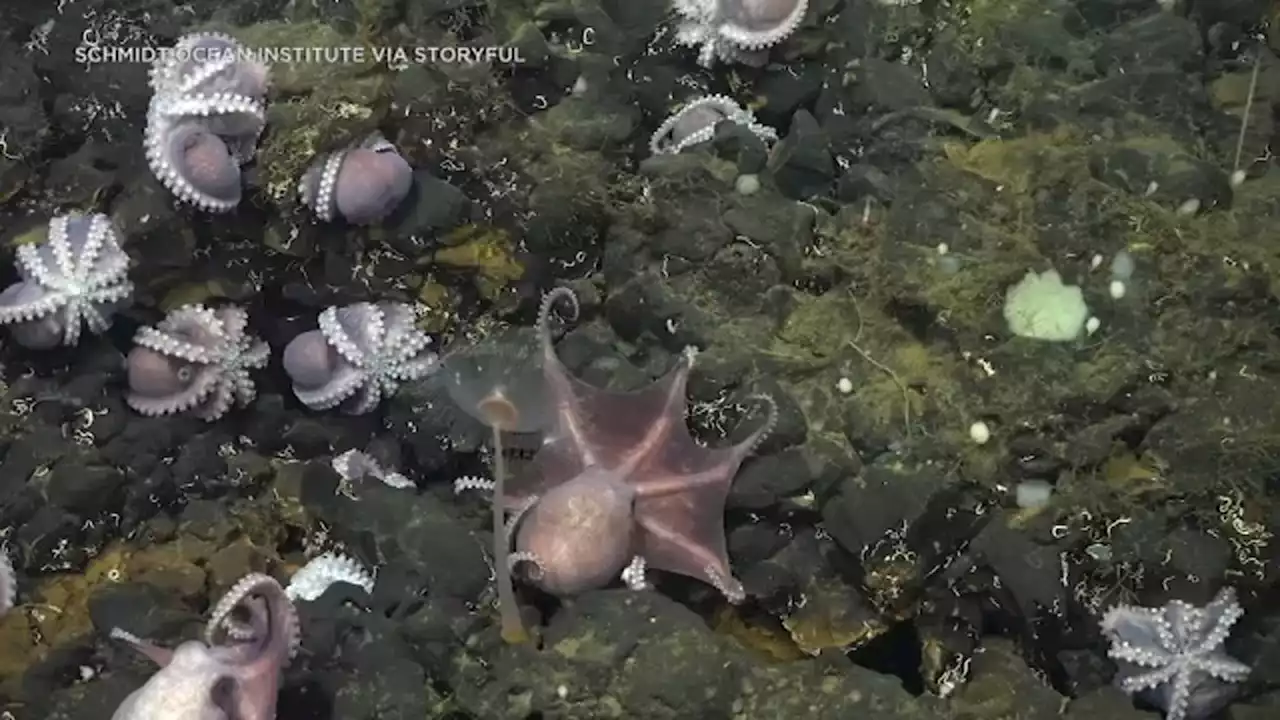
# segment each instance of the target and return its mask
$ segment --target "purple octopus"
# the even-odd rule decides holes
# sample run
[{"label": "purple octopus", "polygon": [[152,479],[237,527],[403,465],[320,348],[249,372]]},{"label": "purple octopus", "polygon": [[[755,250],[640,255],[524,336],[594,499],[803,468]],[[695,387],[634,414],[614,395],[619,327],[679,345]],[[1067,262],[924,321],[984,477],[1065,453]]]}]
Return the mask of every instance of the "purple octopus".
[{"label": "purple octopus", "polygon": [[722,521],[728,490],[740,465],[774,426],[778,410],[769,396],[756,396],[770,409],[766,422],[738,444],[720,448],[703,447],[692,438],[685,423],[687,404],[685,389],[696,352],[689,348],[677,366],[649,386],[629,392],[600,389],[574,377],[556,355],[548,325],[552,307],[559,300],[570,302],[576,318],[577,298],[565,287],[548,293],[541,306],[538,324],[545,384],[554,418],[542,445],[528,465],[495,490],[503,506],[514,514],[507,526],[515,528],[515,548],[507,563],[537,586],[554,595],[568,596],[603,586],[619,576],[632,588],[645,587],[645,569],[656,568],[709,582],[734,603],[744,598],[743,588],[730,572]]},{"label": "purple octopus", "polygon": [[753,113],[730,98],[722,95],[712,95],[698,98],[688,103],[667,118],[652,135],[650,141],[650,150],[654,155],[675,154],[695,145],[713,140],[718,123],[728,121],[743,126],[767,145],[778,139],[774,129],[758,122]]},{"label": "purple octopus", "polygon": [[53,218],[48,224],[47,239],[38,245],[21,245],[16,252],[16,264],[22,280],[0,292],[0,324],[9,326],[11,335],[20,344],[31,349],[49,349],[59,344],[74,346],[79,340],[82,322],[94,333],[102,333],[110,327],[115,310],[131,295],[133,287],[127,277],[129,258],[120,246],[119,237],[107,216],[70,214]]},{"label": "purple octopus", "polygon": [[698,62],[705,67],[711,67],[716,59],[759,66],[766,62],[768,49],[790,36],[803,20],[808,8],[808,0],[674,0],[674,7],[679,17],[675,42],[699,49]]},{"label": "purple octopus", "polygon": [[274,720],[280,675],[298,649],[299,627],[295,608],[279,583],[269,576],[251,573],[236,583],[214,607],[202,641],[188,641],[171,650],[148,642],[118,628],[112,628],[111,637],[125,642],[160,666],[160,670],[124,700],[112,716],[112,720],[207,720],[211,718],[235,718],[239,720]]},{"label": "purple octopus", "polygon": [[368,225],[384,219],[403,202],[413,184],[413,170],[394,146],[380,134],[376,133],[357,145],[322,155],[313,163],[300,182],[298,189],[302,202],[312,210],[317,219],[328,222],[340,215],[346,222],[357,225]]},{"label": "purple octopus", "polygon": [[1225,644],[1233,627],[1245,614],[1232,587],[1221,588],[1207,605],[1200,607],[1176,599],[1156,607],[1117,605],[1106,611],[1101,620],[1101,629],[1110,644],[1108,655],[1116,664],[1118,670],[1112,682],[1123,692],[1137,695],[1166,711],[1165,720],[1199,720],[1217,715],[1238,693],[1237,684],[1248,680],[1253,668],[1229,655]]},{"label": "purple octopus", "polygon": [[416,328],[414,308],[402,303],[358,303],[343,307],[329,307],[318,318],[319,329],[300,334],[287,345],[283,354],[283,367],[292,380],[295,394],[302,403],[314,411],[338,407],[350,414],[364,414],[376,408],[383,398],[395,394],[401,382],[422,379],[435,369],[438,357],[428,350],[431,338]]},{"label": "purple octopus", "polygon": [[135,345],[127,359],[128,390],[125,401],[143,415],[164,415],[189,411],[208,422],[221,418],[235,403],[243,406],[251,403],[257,393],[249,370],[265,368],[270,356],[269,346],[247,334],[248,314],[240,307],[228,306],[214,310],[198,305],[185,305],[170,312],[156,327],[141,327],[134,339]]},{"label": "purple octopus", "polygon": [[182,201],[212,212],[226,212],[237,206],[242,196],[240,167],[253,157],[258,139],[265,126],[265,99],[269,75],[267,67],[246,57],[245,48],[227,34],[199,33],[183,36],[174,47],[153,66],[151,76],[153,94],[148,111],[144,142],[149,166],[154,176]]}]

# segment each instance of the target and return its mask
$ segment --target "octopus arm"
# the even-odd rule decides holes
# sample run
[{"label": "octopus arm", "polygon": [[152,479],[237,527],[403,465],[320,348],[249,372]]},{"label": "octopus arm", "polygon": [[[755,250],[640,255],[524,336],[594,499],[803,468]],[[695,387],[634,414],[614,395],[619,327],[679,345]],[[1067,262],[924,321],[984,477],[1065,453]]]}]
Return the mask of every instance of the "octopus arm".
[{"label": "octopus arm", "polygon": [[723,525],[723,511],[729,481],[692,487],[681,493],[637,498],[635,512],[637,527],[638,554],[644,558],[649,567],[690,577],[713,584],[733,600],[741,597],[741,585],[731,574]]},{"label": "octopus arm", "polygon": [[210,368],[210,372],[214,372],[213,383],[210,389],[200,402],[194,407],[193,412],[198,418],[208,421],[213,421],[223,416],[231,409],[235,395],[235,383],[228,373]]},{"label": "octopus arm", "polygon": [[371,379],[358,386],[350,399],[350,406],[347,413],[357,415],[364,414],[370,412],[377,407],[385,395],[389,396],[395,393],[393,387],[373,379]]},{"label": "octopus arm", "polygon": [[85,283],[102,288],[112,288],[125,281],[130,261],[126,253],[113,247],[105,248],[101,254],[90,267],[85,268],[83,272]]},{"label": "octopus arm", "polygon": [[91,330],[96,333],[105,332],[112,324],[112,317],[122,302],[131,292],[132,287],[125,287],[110,293],[98,291],[91,293],[88,302],[83,303],[80,313]]},{"label": "octopus arm", "polygon": [[245,367],[260,369],[264,368],[270,363],[271,350],[269,345],[263,341],[258,340],[249,343],[247,348],[243,350],[241,355],[240,364]]},{"label": "octopus arm", "polygon": [[723,523],[724,510],[732,483],[742,463],[776,423],[776,406],[770,398],[759,396],[766,404],[769,413],[766,421],[742,441],[729,447],[709,448],[697,445],[683,426],[672,434],[651,461],[628,479],[637,492],[634,513],[638,528],[639,553],[651,567],[705,580],[718,588],[731,600],[736,601],[743,597],[741,585],[730,573]]},{"label": "octopus arm", "polygon": [[299,400],[309,408],[321,410],[335,407],[354,395],[368,380],[366,373],[358,368],[343,364],[330,380],[321,386],[313,388],[294,386],[294,391]]},{"label": "octopus arm", "polygon": [[214,313],[221,324],[223,337],[230,343],[240,342],[246,335],[248,324],[248,313],[242,308],[231,305],[217,309]]},{"label": "octopus arm", "polygon": [[578,461],[584,466],[599,464],[608,468],[623,468],[623,476],[634,476],[637,464],[643,463],[671,439],[686,440],[691,444],[684,418],[685,407],[684,393],[690,366],[688,359],[684,359],[664,376],[646,387],[632,391],[618,391],[599,388],[571,376],[557,358],[547,364],[548,384],[556,401],[554,437],[565,439],[577,454]]},{"label": "octopus arm", "polygon": [[651,567],[708,581],[715,577],[730,578],[723,524],[723,514],[730,487],[745,454],[739,446],[713,449],[696,444],[683,426],[671,437],[645,471],[634,474],[627,479],[637,492],[634,515],[640,528],[638,552]]},{"label": "octopus arm", "polygon": [[370,303],[357,303],[349,306],[328,308],[321,313],[318,319],[319,327],[333,348],[352,366],[363,367],[382,350],[386,332],[385,317],[381,309]]},{"label": "octopus arm", "polygon": [[425,343],[420,355],[393,364],[388,371],[388,375],[397,380],[404,381],[413,381],[427,376],[435,369],[439,361],[435,354],[425,350]]},{"label": "octopus arm", "polygon": [[50,292],[41,287],[38,283],[31,281],[23,281],[10,286],[0,293],[0,324],[7,324],[25,322],[51,314],[65,305],[66,299],[62,293]]},{"label": "octopus arm", "polygon": [[195,374],[190,383],[179,392],[160,396],[148,396],[133,392],[126,394],[126,401],[132,408],[143,415],[154,416],[180,413],[203,404],[211,394],[216,393],[221,378],[217,368],[211,366],[189,365]]},{"label": "octopus arm", "polygon": [[397,359],[402,359],[417,353],[408,349],[416,343],[417,334],[415,324],[415,314],[412,308],[406,304],[396,303],[384,303],[378,307],[383,312],[384,333],[381,343],[385,348],[404,348],[407,352],[398,355]]}]

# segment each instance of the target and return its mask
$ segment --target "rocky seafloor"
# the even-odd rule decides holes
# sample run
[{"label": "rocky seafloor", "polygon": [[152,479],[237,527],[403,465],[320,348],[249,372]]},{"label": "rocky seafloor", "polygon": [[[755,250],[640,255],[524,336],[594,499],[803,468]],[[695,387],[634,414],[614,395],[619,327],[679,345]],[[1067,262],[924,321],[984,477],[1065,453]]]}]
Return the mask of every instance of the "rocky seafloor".
[{"label": "rocky seafloor", "polygon": [[[0,620],[0,715],[16,719],[104,719],[153,669],[104,636],[113,625],[168,643],[191,637],[214,599],[248,570],[286,576],[318,552],[338,548],[379,571],[371,596],[342,585],[301,606],[303,645],[280,690],[279,718],[817,718],[1112,719],[1159,717],[1116,689],[1097,617],[1113,603],[1205,602],[1223,585],[1235,586],[1246,612],[1227,648],[1255,669],[1226,715],[1235,720],[1270,718],[1280,709],[1280,628],[1275,490],[1280,491],[1280,176],[1270,155],[1280,80],[1274,5],[1263,0],[926,0],[917,4],[820,0],[767,67],[700,67],[671,41],[665,5],[614,0],[355,0],[351,2],[64,0],[0,8],[0,232],[6,263],[18,239],[60,211],[108,212],[134,261],[135,301],[107,334],[55,352],[0,349],[0,536],[19,573],[19,605]],[[122,358],[134,330],[184,302],[239,302],[277,352],[328,304],[387,299],[426,305],[421,327],[449,343],[532,321],[540,293],[556,283],[576,288],[585,312],[559,352],[588,381],[629,388],[661,374],[688,344],[703,349],[691,381],[691,426],[709,443],[728,442],[752,392],[770,392],[782,410],[777,429],[737,476],[725,520],[733,566],[750,599],[732,607],[698,582],[664,576],[653,591],[599,590],[562,604],[545,601],[538,644],[505,646],[495,626],[486,501],[453,494],[455,478],[485,472],[484,434],[427,387],[406,387],[373,415],[309,413],[293,397],[277,361],[258,376],[258,400],[218,421],[138,417],[122,403]],[[274,68],[267,128],[238,211],[216,218],[180,207],[150,175],[139,143],[149,95],[145,65],[78,65],[72,51],[85,43],[166,44],[195,27],[225,28],[247,45],[517,45],[529,62],[515,70],[477,66],[294,65]],[[309,222],[291,191],[311,158],[379,129],[418,169],[414,198],[386,223],[366,231]],[[1000,313],[1006,290],[1029,270],[1054,268],[1079,285],[1101,326],[1081,342],[1047,343],[1011,336]],[[771,152],[729,134],[698,150],[650,159],[647,138],[681,102],[716,92],[738,99],[783,136]],[[331,457],[361,448],[414,479],[416,491],[369,483],[341,493]],[[1137,266],[1124,297],[1114,301],[1096,260],[1126,250]],[[1047,506],[1019,509],[1013,489],[1033,478],[1055,486]],[[734,190],[738,175],[759,174],[761,190],[747,198]],[[992,438],[976,445],[968,428],[980,420]]]}]

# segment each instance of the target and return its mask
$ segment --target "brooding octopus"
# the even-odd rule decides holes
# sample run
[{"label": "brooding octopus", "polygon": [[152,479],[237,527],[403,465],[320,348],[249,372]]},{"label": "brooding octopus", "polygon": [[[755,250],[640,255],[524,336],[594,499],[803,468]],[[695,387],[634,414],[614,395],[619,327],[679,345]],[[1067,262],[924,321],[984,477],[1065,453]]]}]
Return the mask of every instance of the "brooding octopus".
[{"label": "brooding octopus", "polygon": [[19,344],[32,349],[49,349],[59,345],[73,346],[78,343],[83,325],[96,334],[104,332],[111,326],[114,313],[131,295],[133,287],[127,276],[130,259],[121,248],[119,236],[108,217],[101,214],[87,215],[67,214],[49,220],[45,241],[38,244],[25,244],[17,248],[15,260],[21,280],[0,292],[0,323],[9,327],[10,334]]},{"label": "brooding octopus", "polygon": [[331,307],[319,313],[318,329],[299,334],[284,348],[282,364],[293,383],[294,393],[304,405],[316,411],[338,407],[350,414],[364,414],[376,408],[383,398],[395,393],[401,382],[422,378],[435,370],[437,356],[429,350],[430,338],[415,326],[415,314],[412,307],[402,303],[383,302],[379,303],[357,303],[342,307]]},{"label": "brooding octopus", "polygon": [[225,212],[237,207],[242,195],[241,167],[255,155],[257,142],[266,124],[265,102],[269,72],[268,67],[246,57],[245,49],[232,37],[216,33],[197,33],[183,36],[168,54],[157,60],[151,71],[152,98],[148,109],[144,143],[148,164],[155,177],[180,200],[210,212]]},{"label": "brooding octopus", "polygon": [[676,43],[698,49],[698,62],[705,67],[711,67],[717,59],[759,66],[766,62],[768,49],[786,39],[799,27],[808,9],[808,0],[674,0],[673,4],[679,18],[676,34]]},{"label": "brooding octopus", "polygon": [[139,329],[126,362],[128,385],[126,401],[136,412],[151,416],[189,412],[207,421],[217,420],[235,405],[248,405],[257,395],[250,371],[267,366],[270,351],[267,344],[248,334],[248,314],[236,305],[210,309],[200,305],[186,305],[169,312],[158,325]]},{"label": "brooding octopus", "polygon": [[328,222],[340,218],[353,225],[368,225],[384,219],[403,202],[413,184],[413,170],[395,147],[380,134],[375,133],[355,146],[321,155],[306,172],[299,184],[298,191],[303,204],[310,208],[318,220]]}]

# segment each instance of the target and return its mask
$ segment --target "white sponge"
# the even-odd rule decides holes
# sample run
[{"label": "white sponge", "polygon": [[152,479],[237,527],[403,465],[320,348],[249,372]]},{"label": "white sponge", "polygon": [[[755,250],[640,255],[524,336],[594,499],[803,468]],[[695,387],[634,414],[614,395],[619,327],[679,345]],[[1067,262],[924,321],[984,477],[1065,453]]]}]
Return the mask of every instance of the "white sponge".
[{"label": "white sponge", "polygon": [[1029,270],[1022,280],[1007,290],[1003,314],[1011,332],[1019,336],[1050,341],[1070,341],[1080,337],[1089,316],[1089,311],[1079,286],[1064,285],[1057,271],[1051,269],[1038,274]]}]

